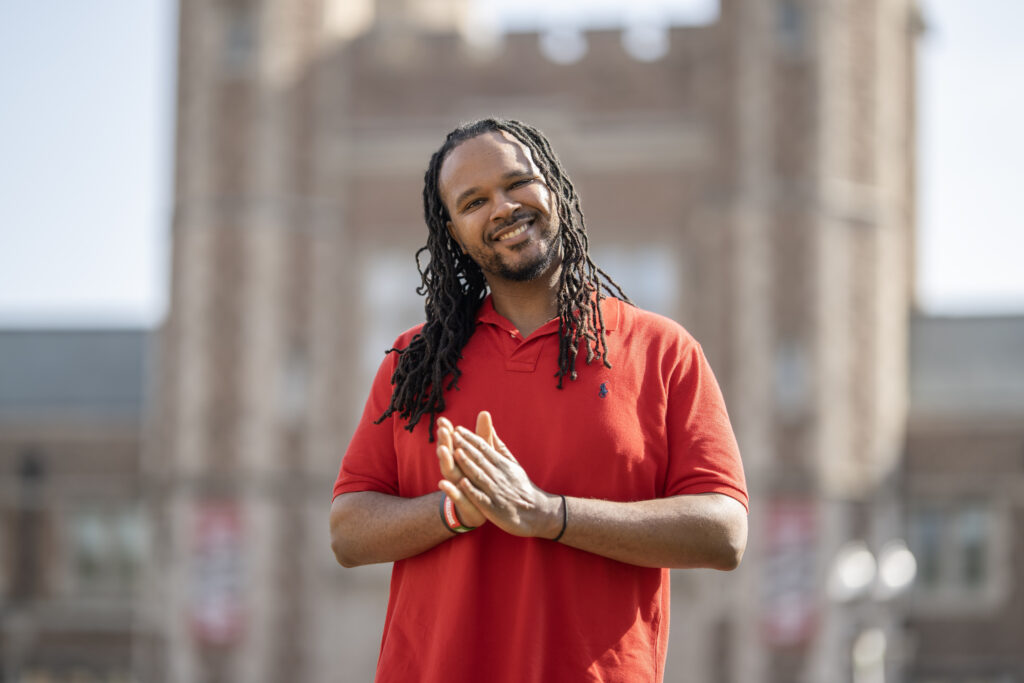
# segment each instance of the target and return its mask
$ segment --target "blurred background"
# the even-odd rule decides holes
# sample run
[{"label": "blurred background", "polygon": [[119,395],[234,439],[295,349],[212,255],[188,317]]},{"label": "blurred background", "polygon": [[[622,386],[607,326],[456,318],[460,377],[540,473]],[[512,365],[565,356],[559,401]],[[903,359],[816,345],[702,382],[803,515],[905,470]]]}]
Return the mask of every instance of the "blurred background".
[{"label": "blurred background", "polygon": [[492,114],[526,120],[546,131],[580,190],[596,259],[640,305],[676,318],[700,339],[723,387],[744,456],[752,497],[749,544],[742,568],[733,573],[675,571],[667,682],[1024,683],[1024,365],[1024,231],[1016,202],[1024,144],[1023,45],[1024,5],[1007,0],[520,0],[99,0],[88,3],[0,0],[0,657],[0,680],[16,682],[372,681],[391,566],[342,570],[328,550],[330,488],[376,367],[393,337],[422,318],[413,253],[424,241],[420,190],[428,156],[458,122]]}]

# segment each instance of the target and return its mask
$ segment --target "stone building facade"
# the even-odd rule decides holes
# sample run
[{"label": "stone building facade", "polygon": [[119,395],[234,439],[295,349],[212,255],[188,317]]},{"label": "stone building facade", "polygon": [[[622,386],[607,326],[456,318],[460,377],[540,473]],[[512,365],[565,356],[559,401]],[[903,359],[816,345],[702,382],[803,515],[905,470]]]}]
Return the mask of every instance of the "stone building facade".
[{"label": "stone building facade", "polygon": [[[919,20],[912,0],[722,0],[717,18],[705,26],[668,27],[651,40],[668,42],[664,55],[625,50],[622,30],[488,36],[466,23],[467,2],[394,0],[181,0],[171,309],[161,333],[159,389],[142,467],[152,486],[155,533],[141,622],[163,638],[139,653],[143,681],[287,681],[370,680],[387,592],[388,566],[340,570],[329,553],[326,525],[331,485],[377,364],[393,337],[421,316],[412,254],[425,241],[419,200],[426,161],[455,123],[490,113],[529,121],[547,132],[580,191],[597,260],[643,305],[678,319],[701,340],[723,387],[746,463],[752,496],[751,539],[743,567],[735,573],[675,572],[667,681],[845,681],[861,616],[829,602],[821,589],[838,547],[851,538],[885,539],[902,533],[893,483],[903,448],[906,419],[907,315],[911,305],[914,210],[914,44]],[[886,610],[876,620],[893,632],[899,611]]]}]

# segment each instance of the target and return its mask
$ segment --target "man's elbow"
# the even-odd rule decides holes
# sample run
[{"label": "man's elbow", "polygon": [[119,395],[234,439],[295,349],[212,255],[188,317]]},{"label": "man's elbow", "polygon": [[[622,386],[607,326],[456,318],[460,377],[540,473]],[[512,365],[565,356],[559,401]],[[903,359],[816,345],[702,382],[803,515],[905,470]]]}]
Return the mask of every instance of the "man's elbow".
[{"label": "man's elbow", "polygon": [[745,542],[738,542],[734,539],[729,538],[723,543],[715,568],[722,571],[732,571],[736,569],[740,566],[745,549]]},{"label": "man's elbow", "polygon": [[337,498],[332,505],[330,520],[330,531],[331,549],[338,564],[346,568],[352,568],[367,564],[359,556],[350,534],[346,532],[346,521],[348,516],[342,502]]},{"label": "man's elbow", "polygon": [[747,542],[748,522],[746,511],[740,504],[732,500],[724,501],[725,508],[719,522],[720,526],[713,568],[724,571],[731,571],[736,569],[740,566]]},{"label": "man's elbow", "polygon": [[358,560],[356,556],[351,551],[344,539],[344,538],[332,532],[331,545],[331,549],[337,562],[343,567],[348,568],[353,568],[366,564]]},{"label": "man's elbow", "polygon": [[339,564],[347,569],[354,567],[359,566],[359,563],[352,554],[351,550],[345,540],[345,535],[335,526],[333,518],[331,521],[331,552],[334,553],[334,558]]}]

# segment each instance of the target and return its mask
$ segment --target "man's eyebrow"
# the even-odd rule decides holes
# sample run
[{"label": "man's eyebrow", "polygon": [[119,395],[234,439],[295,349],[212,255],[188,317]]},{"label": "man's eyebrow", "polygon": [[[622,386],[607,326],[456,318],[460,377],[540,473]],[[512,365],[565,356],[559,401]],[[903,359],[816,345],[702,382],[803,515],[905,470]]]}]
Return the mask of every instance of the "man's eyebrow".
[{"label": "man's eyebrow", "polygon": [[533,176],[534,175],[528,168],[522,168],[509,171],[502,176],[503,179],[509,179],[519,177]]},{"label": "man's eyebrow", "polygon": [[460,207],[465,199],[466,199],[479,191],[479,187],[473,187],[469,188],[458,195],[453,204],[456,209]]},{"label": "man's eyebrow", "polygon": [[[512,170],[507,172],[501,176],[503,180],[508,180],[513,178],[534,177],[535,175],[532,171],[524,167],[519,169]],[[479,187],[475,186],[467,189],[458,195],[454,202],[454,207],[459,207],[466,199],[480,191]]]}]

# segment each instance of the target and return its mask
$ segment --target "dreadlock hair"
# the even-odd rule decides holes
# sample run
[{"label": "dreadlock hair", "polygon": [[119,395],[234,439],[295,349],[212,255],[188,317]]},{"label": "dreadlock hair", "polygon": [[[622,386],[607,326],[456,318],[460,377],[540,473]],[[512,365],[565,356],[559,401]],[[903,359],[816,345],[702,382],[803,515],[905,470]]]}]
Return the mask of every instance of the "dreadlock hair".
[{"label": "dreadlock hair", "polygon": [[[557,307],[559,318],[559,363],[555,376],[560,390],[564,376],[577,379],[576,360],[581,340],[585,340],[587,364],[597,357],[610,369],[601,303],[603,291],[632,304],[619,285],[591,260],[580,199],[565,170],[545,136],[538,129],[519,121],[488,118],[460,126],[448,134],[442,146],[433,154],[424,178],[423,201],[428,234],[427,243],[415,253],[421,281],[416,293],[425,296],[426,323],[405,348],[387,350],[400,355],[391,379],[394,388],[389,405],[376,424],[396,413],[409,422],[405,428],[411,432],[424,414],[430,414],[429,440],[433,442],[435,419],[445,408],[444,391],[456,388],[461,372],[457,365],[463,348],[475,330],[477,311],[487,295],[487,284],[481,268],[461,250],[446,228],[450,217],[440,195],[439,178],[442,165],[453,149],[463,142],[489,132],[504,132],[528,148],[550,191],[555,195],[559,229],[558,238],[562,264],[557,293]],[[425,266],[420,260],[424,251],[430,256]]]}]

